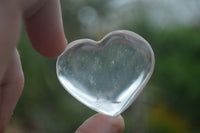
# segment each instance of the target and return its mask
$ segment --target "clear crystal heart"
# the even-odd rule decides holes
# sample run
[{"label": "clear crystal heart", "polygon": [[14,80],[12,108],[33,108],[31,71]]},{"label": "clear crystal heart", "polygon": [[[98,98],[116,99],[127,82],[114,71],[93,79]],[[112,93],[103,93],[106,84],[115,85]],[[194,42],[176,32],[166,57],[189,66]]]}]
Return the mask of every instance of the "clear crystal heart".
[{"label": "clear crystal heart", "polygon": [[65,89],[73,96],[81,102],[90,108],[98,112],[111,116],[115,116],[123,112],[126,108],[130,106],[135,99],[142,90],[148,81],[153,71],[154,65],[154,54],[150,46],[147,41],[140,36],[133,32],[128,31],[124,30],[120,30],[112,32],[107,35],[100,41],[95,41],[87,39],[82,39],[71,42],[63,53],[58,58],[56,67],[57,71],[57,75],[59,80]]}]

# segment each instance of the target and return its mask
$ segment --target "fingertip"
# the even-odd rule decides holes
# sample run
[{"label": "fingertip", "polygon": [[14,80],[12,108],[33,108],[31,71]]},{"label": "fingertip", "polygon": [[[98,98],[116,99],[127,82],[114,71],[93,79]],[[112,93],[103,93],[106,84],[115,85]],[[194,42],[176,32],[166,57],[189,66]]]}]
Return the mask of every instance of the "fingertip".
[{"label": "fingertip", "polygon": [[97,114],[91,117],[87,120],[77,129],[76,133],[95,133],[93,132],[98,133],[121,133],[124,129],[125,126],[123,117],[121,115],[115,116],[117,117],[112,117],[101,114]]},{"label": "fingertip", "polygon": [[60,40],[54,39],[56,40],[48,41],[47,40],[48,44],[33,43],[31,43],[35,45],[32,45],[35,50],[42,55],[49,58],[55,58],[59,56],[65,49],[67,45],[67,41],[63,39],[64,40]]},{"label": "fingertip", "polygon": [[24,19],[26,30],[29,36],[29,38],[34,49],[42,55],[50,58],[54,58],[58,56],[63,52],[66,47],[67,43],[65,36],[63,27],[62,22],[62,17],[61,13],[60,4],[58,0],[48,0],[45,4],[32,15],[28,17],[24,17]]},{"label": "fingertip", "polygon": [[124,130],[125,126],[124,120],[122,116],[120,115],[119,115],[115,117],[114,116],[112,121],[113,125],[111,126],[116,127],[116,130],[117,128],[119,133],[120,133]]}]

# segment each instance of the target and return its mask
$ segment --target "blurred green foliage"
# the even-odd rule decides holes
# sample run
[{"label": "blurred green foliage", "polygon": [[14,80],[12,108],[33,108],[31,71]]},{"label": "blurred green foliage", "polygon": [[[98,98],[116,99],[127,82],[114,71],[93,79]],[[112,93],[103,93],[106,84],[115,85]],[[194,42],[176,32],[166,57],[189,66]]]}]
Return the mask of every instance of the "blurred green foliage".
[{"label": "blurred green foliage", "polygon": [[[98,39],[111,30],[121,29],[125,29],[133,31],[144,37],[151,45],[155,53],[156,62],[155,66],[155,70],[152,77],[142,93],[134,103],[122,114],[125,119],[126,127],[124,133],[196,133],[200,133],[200,108],[199,104],[200,100],[200,91],[199,87],[200,79],[200,25],[193,26],[177,25],[172,27],[156,28],[149,23],[148,16],[143,10],[146,10],[139,3],[137,8],[140,12],[134,17],[129,14],[122,14],[133,18],[127,21],[118,18],[121,23],[111,21],[105,28],[95,25],[99,30],[98,34],[86,32],[88,25],[81,23],[80,17],[77,17],[83,7],[91,7],[89,9],[95,9],[98,16],[98,22],[108,21],[107,16],[112,9],[108,8],[109,2],[105,0],[99,1],[93,1],[87,0],[83,1],[79,0],[76,2],[72,0],[62,1],[63,21],[66,35],[69,41],[85,37],[90,37],[93,39]],[[27,35],[23,29],[18,49],[21,57],[25,78],[25,85],[24,90],[15,111],[11,122],[10,127],[20,130],[20,132],[39,133],[55,133],[74,132],[79,125],[87,118],[95,113],[77,101],[63,89],[57,79],[55,69],[55,59],[48,59],[35,52],[31,46]],[[136,7],[134,6],[128,11],[134,11]]]}]

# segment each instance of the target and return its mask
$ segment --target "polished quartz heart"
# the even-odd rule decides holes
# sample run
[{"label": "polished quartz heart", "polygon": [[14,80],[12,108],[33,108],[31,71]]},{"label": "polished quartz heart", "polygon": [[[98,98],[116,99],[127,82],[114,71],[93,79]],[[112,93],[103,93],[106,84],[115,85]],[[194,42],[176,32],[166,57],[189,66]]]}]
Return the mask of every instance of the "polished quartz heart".
[{"label": "polished quartz heart", "polygon": [[73,96],[81,102],[86,105],[90,108],[96,111],[107,115],[114,116],[118,115],[131,105],[131,104],[142,90],[148,81],[153,71],[154,65],[154,55],[152,50],[150,46],[147,41],[140,36],[135,33],[128,31],[122,30],[112,32],[107,35],[101,40],[96,42],[92,40],[86,39],[82,39],[71,42],[63,53],[59,57],[57,61],[57,75],[59,80],[66,90]]}]

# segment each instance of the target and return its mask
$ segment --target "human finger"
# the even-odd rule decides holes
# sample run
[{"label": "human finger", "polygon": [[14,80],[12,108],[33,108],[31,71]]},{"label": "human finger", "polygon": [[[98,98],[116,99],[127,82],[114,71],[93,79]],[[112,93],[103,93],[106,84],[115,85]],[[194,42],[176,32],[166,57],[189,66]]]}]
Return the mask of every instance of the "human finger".
[{"label": "human finger", "polygon": [[75,133],[122,133],[122,132],[124,128],[124,121],[122,116],[121,115],[114,117],[112,117],[100,114],[97,114],[91,117],[87,120],[79,127]]},{"label": "human finger", "polygon": [[11,59],[12,55],[14,52],[20,35],[21,23],[21,13],[17,7],[16,8],[14,1],[13,4],[7,4],[5,0],[5,2],[1,2],[0,0],[0,83],[7,68],[7,66]]},{"label": "human finger", "polygon": [[62,19],[60,5],[59,0],[47,0],[43,5],[37,12],[30,16],[25,16],[24,19],[25,24],[27,33],[28,33],[30,40],[34,48],[41,54],[48,57],[56,57],[62,52],[63,52],[66,46],[67,42],[65,37],[63,28],[62,23]]},{"label": "human finger", "polygon": [[8,65],[7,69],[3,78],[0,85],[0,107],[1,111],[0,112],[0,133],[1,133],[5,130],[7,123],[8,123],[11,116],[18,100],[21,94],[23,88],[24,82],[23,72],[22,71],[21,64],[17,50],[16,50],[12,56],[11,61]]}]

